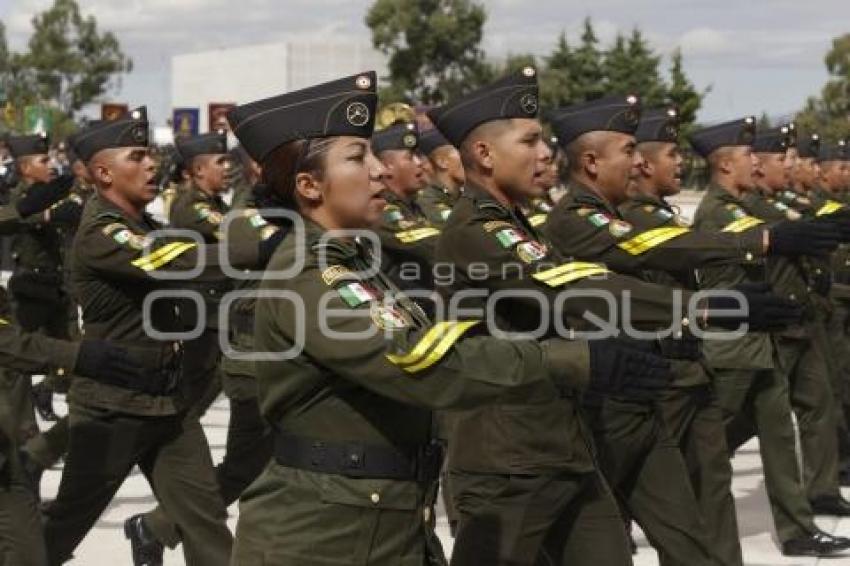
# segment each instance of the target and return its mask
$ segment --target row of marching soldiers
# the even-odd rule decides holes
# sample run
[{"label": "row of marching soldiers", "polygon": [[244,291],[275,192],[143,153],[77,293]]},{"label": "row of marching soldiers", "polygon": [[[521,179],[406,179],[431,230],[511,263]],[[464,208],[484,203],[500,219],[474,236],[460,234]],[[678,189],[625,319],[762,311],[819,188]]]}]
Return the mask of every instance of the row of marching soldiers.
[{"label": "row of marching soldiers", "polygon": [[[814,522],[815,514],[850,516],[839,487],[850,477],[850,448],[842,393],[850,366],[844,300],[850,300],[845,243],[850,242],[850,157],[844,144],[826,144],[789,126],[758,131],[751,116],[697,130],[687,141],[708,163],[711,181],[690,224],[666,199],[680,191],[682,162],[676,109],[642,107],[637,96],[614,96],[542,113],[555,138],[544,136],[539,114],[536,70],[529,67],[427,112],[427,129],[404,119],[375,132],[377,78],[372,71],[238,106],[227,117],[240,146],[230,154],[222,132],[177,141],[181,168],[153,159],[144,107],[112,122],[92,123],[65,142],[74,175],[51,175],[47,138],[27,135],[7,139],[21,181],[10,203],[0,209],[0,227],[16,238],[16,267],[9,284],[15,313],[0,324],[3,387],[0,402],[0,564],[51,565],[67,562],[136,465],[148,480],[160,506],[123,523],[134,565],[162,565],[164,548],[181,546],[188,565],[415,565],[448,563],[434,530],[438,478],[455,538],[452,565],[631,564],[628,524],[639,524],[664,565],[743,565],[729,460],[740,445],[758,436],[775,532],[785,556],[826,556],[850,549],[850,539],[825,533]],[[47,372],[49,387],[67,391],[69,415],[34,435],[27,376]],[[225,458],[215,467],[199,420],[223,391],[230,402]],[[65,459],[56,499],[38,506],[40,472]],[[145,210],[165,194],[169,233]],[[240,499],[235,540],[226,525],[226,507]],[[74,338],[66,327],[78,312],[83,330]]]}]

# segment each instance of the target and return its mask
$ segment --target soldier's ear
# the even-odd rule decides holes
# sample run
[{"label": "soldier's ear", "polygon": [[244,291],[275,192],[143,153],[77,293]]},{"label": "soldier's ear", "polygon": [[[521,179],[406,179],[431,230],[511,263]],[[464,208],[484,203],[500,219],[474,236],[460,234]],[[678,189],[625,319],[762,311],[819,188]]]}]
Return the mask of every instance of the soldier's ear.
[{"label": "soldier's ear", "polygon": [[592,177],[596,177],[599,173],[600,169],[599,162],[599,157],[596,151],[592,149],[587,149],[581,153],[580,160],[583,170]]},{"label": "soldier's ear", "polygon": [[318,180],[310,172],[301,172],[296,175],[295,182],[295,192],[302,198],[312,203],[317,204],[321,202],[322,198],[322,188]]},{"label": "soldier's ear", "polygon": [[654,165],[642,154],[640,154],[639,167],[640,174],[645,178],[651,178],[654,173],[655,169]]}]

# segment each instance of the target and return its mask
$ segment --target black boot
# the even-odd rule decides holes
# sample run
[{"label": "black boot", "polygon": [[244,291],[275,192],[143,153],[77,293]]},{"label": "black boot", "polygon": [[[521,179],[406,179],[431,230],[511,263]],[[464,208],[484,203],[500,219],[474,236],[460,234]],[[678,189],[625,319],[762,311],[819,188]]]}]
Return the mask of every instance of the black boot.
[{"label": "black boot", "polygon": [[850,502],[837,494],[833,496],[823,496],[815,498],[811,502],[811,506],[814,513],[820,515],[825,515],[845,517],[850,516]]},{"label": "black boot", "polygon": [[134,566],[162,566],[164,548],[162,544],[156,540],[145,524],[142,515],[135,515],[126,520],[124,524],[124,530],[126,538],[130,539],[132,550],[132,557]]},{"label": "black boot", "polygon": [[53,390],[42,382],[32,386],[32,391],[31,393],[33,406],[43,420],[48,421],[57,421],[59,417],[55,414],[53,407]]},{"label": "black boot", "polygon": [[790,540],[782,543],[782,553],[786,556],[810,556],[817,557],[834,555],[850,548],[850,539],[843,537],[836,537],[824,532],[820,531],[810,535]]}]

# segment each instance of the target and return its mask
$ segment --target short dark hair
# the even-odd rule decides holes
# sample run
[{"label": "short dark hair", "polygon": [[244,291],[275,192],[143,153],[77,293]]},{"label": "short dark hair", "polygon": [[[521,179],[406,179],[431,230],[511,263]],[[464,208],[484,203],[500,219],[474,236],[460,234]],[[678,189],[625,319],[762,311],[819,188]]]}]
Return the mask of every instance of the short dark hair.
[{"label": "short dark hair", "polygon": [[295,193],[295,181],[297,173],[308,172],[321,178],[324,172],[326,155],[334,137],[305,140],[297,140],[286,143],[274,149],[262,161],[262,181],[275,196],[282,206],[294,210],[298,209]]}]

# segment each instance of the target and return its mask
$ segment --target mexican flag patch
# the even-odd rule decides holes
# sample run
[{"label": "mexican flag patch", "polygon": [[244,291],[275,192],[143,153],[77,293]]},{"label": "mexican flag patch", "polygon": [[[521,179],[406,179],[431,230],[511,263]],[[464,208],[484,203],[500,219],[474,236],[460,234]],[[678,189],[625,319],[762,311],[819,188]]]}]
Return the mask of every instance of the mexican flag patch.
[{"label": "mexican flag patch", "polygon": [[371,289],[358,282],[354,282],[343,286],[338,289],[339,294],[348,305],[349,307],[354,308],[362,304],[373,300],[377,298],[377,294]]},{"label": "mexican flag patch", "polygon": [[593,225],[597,227],[601,227],[607,225],[610,221],[610,217],[603,213],[596,213],[589,216],[588,219]]},{"label": "mexican flag patch", "polygon": [[513,228],[510,228],[499,231],[496,235],[497,239],[503,247],[508,248],[519,242],[524,241],[525,237],[520,232]]}]

